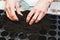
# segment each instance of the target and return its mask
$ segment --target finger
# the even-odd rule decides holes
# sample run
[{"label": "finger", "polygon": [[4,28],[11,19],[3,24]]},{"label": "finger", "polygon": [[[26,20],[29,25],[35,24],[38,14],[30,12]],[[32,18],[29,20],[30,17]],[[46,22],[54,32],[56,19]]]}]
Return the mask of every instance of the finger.
[{"label": "finger", "polygon": [[9,16],[8,12],[6,10],[6,14],[9,19],[12,20]]},{"label": "finger", "polygon": [[10,13],[10,11],[8,7],[6,9],[5,7],[6,14],[9,19],[12,20],[8,13]]},{"label": "finger", "polygon": [[8,13],[11,18],[11,20],[15,20],[18,21],[18,19],[15,13],[15,11],[14,7],[11,7],[10,9],[10,13]]},{"label": "finger", "polygon": [[37,18],[39,14],[39,13],[38,9],[35,14],[32,18],[29,24],[32,25],[35,21]]},{"label": "finger", "polygon": [[36,21],[34,22],[37,23],[47,14],[45,12],[41,12],[38,17]]},{"label": "finger", "polygon": [[30,18],[31,18],[35,11],[35,9],[32,9],[30,13],[27,15],[26,22],[29,22]]},{"label": "finger", "polygon": [[10,18],[7,11],[6,10],[6,14],[8,18]]},{"label": "finger", "polygon": [[24,15],[20,12],[19,8],[20,9],[18,4],[16,4],[16,9],[17,13],[21,15],[22,16]]},{"label": "finger", "polygon": [[7,11],[7,13],[10,13],[10,8],[11,7],[7,6],[5,7],[5,11]]}]

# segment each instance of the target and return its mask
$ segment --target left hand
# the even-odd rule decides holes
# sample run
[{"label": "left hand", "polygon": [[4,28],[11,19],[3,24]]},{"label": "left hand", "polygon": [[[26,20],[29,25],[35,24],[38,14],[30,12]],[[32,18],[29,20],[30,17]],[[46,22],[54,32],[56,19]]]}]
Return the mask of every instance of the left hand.
[{"label": "left hand", "polygon": [[[29,14],[27,15],[26,22],[30,22],[29,23],[31,26],[34,22],[37,23],[45,16],[48,8],[50,4],[50,3],[47,2],[47,0],[43,0],[45,1],[41,0],[37,2],[37,3],[33,8]],[[33,15],[33,17],[31,16]],[[32,17],[32,20],[31,18]],[[30,19],[31,19],[31,20],[30,21]]]}]

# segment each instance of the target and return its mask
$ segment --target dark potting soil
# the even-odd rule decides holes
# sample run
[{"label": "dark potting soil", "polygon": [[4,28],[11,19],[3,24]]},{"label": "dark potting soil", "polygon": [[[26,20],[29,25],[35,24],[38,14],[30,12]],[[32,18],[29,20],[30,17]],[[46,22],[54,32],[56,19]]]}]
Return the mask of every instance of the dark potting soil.
[{"label": "dark potting soil", "polygon": [[[6,14],[5,14],[0,17],[1,22],[4,24],[4,28],[7,32],[9,32],[9,33],[20,33],[20,32],[25,32],[25,33],[36,33],[36,32],[40,32],[41,30],[46,30],[46,32],[49,30],[49,26],[52,24],[51,20],[50,20],[51,17],[50,17],[50,15],[47,15],[39,22],[38,23],[33,23],[33,25],[30,25],[26,22],[26,18],[28,14],[30,12],[29,10],[26,10],[26,11],[22,11],[23,16],[20,16],[19,14],[17,14],[17,11],[16,14],[19,19],[19,21],[12,21],[6,16]],[[43,33],[44,34],[42,31],[41,33]],[[5,13],[5,12],[4,12]],[[33,16],[32,16],[33,17]],[[46,33],[45,34],[46,34]]]}]

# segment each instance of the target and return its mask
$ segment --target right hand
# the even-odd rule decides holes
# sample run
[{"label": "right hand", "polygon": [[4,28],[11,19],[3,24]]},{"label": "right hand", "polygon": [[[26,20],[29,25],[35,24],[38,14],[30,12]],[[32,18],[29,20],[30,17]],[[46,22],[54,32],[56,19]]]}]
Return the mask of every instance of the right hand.
[{"label": "right hand", "polygon": [[22,16],[24,15],[20,12],[18,2],[17,0],[6,0],[6,3],[5,8],[6,14],[9,19],[13,21],[18,21],[18,18],[15,13],[15,8],[17,12],[17,13],[21,15]]}]

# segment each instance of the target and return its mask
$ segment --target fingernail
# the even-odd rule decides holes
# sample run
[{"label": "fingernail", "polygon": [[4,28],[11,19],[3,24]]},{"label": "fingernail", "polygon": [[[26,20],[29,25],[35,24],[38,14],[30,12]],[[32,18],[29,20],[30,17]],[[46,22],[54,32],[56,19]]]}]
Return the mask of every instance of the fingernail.
[{"label": "fingernail", "polygon": [[32,25],[30,22],[29,25]]},{"label": "fingernail", "polygon": [[27,21],[26,21],[27,23],[29,22]]},{"label": "fingernail", "polygon": [[28,23],[29,22],[26,18],[26,22]]},{"label": "fingernail", "polygon": [[35,23],[38,23],[38,21],[35,21]]},{"label": "fingernail", "polygon": [[17,21],[18,21],[18,18],[13,19]]},{"label": "fingernail", "polygon": [[23,16],[23,14],[19,13],[19,15]]},{"label": "fingernail", "polygon": [[29,23],[31,25],[34,23]]},{"label": "fingernail", "polygon": [[19,14],[22,16],[23,16],[23,14]]},{"label": "fingernail", "polygon": [[24,16],[22,15],[24,14],[20,13],[21,16]]},{"label": "fingernail", "polygon": [[19,19],[16,20],[19,21]]},{"label": "fingernail", "polygon": [[18,19],[13,19],[16,21],[18,21]]}]

